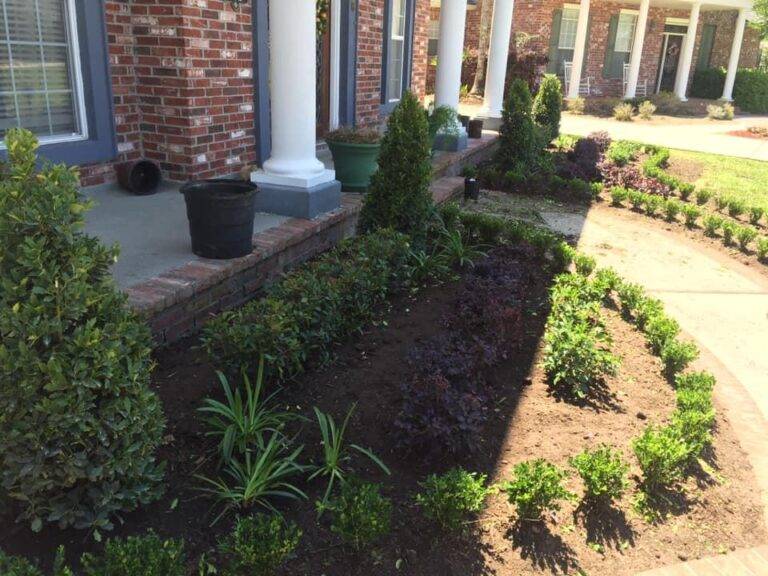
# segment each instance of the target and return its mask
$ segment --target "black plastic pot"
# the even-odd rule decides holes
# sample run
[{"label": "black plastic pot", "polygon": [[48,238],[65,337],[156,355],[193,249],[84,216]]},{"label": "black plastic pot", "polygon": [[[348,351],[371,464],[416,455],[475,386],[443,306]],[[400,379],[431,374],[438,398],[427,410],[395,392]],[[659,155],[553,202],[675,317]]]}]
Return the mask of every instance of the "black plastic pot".
[{"label": "black plastic pot", "polygon": [[229,259],[249,255],[253,249],[252,241],[257,189],[256,185],[243,180],[204,180],[190,182],[181,187],[181,192],[185,195],[193,253],[201,257],[213,259]]},{"label": "black plastic pot", "polygon": [[467,128],[468,125],[470,121],[470,116],[466,115],[458,115],[458,118],[460,122],[463,127]]},{"label": "black plastic pot", "polygon": [[468,131],[468,137],[474,139],[482,139],[483,124],[483,120],[479,119],[473,119],[469,121],[467,129]]},{"label": "black plastic pot", "polygon": [[116,169],[119,184],[126,190],[136,195],[149,195],[156,192],[161,182],[162,176],[159,166],[154,162],[147,160],[141,160],[133,162],[129,162],[118,165]]},{"label": "black plastic pot", "polygon": [[464,199],[471,199],[477,201],[479,198],[481,187],[480,181],[476,178],[469,177],[465,178],[465,182]]}]

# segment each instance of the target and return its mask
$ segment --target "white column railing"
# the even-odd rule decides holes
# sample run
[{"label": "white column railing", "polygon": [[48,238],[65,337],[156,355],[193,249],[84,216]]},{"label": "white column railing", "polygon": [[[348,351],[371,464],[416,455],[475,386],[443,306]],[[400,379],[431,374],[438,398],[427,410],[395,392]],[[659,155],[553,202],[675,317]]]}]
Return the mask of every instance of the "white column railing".
[{"label": "white column railing", "polygon": [[490,41],[488,64],[485,87],[484,100],[481,116],[488,118],[501,118],[502,112],[511,34],[514,6],[514,0],[495,0]]},{"label": "white column railing", "polygon": [[729,60],[722,98],[728,101],[732,100],[734,84],[739,62],[747,16],[747,11],[743,8],[739,10],[736,22],[734,36],[730,54]]},{"label": "white column railing", "polygon": [[636,94],[645,35],[650,4],[650,0],[641,0],[639,13],[637,18],[632,50],[630,59],[625,98],[629,99],[634,98]]},{"label": "white column railing", "polygon": [[676,80],[675,93],[681,101],[686,101],[688,84],[698,27],[701,3],[696,2],[691,8],[687,32],[684,40],[682,53]]},{"label": "white column railing", "polygon": [[467,5],[467,0],[442,0],[440,14],[435,106],[448,106],[454,109],[458,109],[461,86],[461,75]]},{"label": "white column railing", "polygon": [[588,26],[590,5],[590,0],[581,0],[578,17],[572,66],[569,82],[567,98],[571,99],[575,99],[579,97],[579,93],[581,82],[582,71],[585,58],[586,44],[586,38]]}]

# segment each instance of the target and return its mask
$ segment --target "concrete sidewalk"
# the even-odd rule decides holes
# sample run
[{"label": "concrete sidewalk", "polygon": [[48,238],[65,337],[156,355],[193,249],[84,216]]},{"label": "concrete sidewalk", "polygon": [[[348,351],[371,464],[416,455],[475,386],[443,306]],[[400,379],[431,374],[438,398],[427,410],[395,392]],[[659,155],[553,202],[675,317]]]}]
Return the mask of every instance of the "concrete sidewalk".
[{"label": "concrete sidewalk", "polygon": [[610,118],[564,113],[561,124],[561,133],[584,136],[597,131],[607,131],[613,139],[632,140],[677,149],[724,155],[764,161],[768,161],[768,139],[760,139],[729,135],[729,132],[744,130],[752,126],[768,126],[768,116],[756,116],[738,117],[732,121],[720,121],[698,118],[685,118],[658,116],[648,121],[637,119],[631,122],[620,122]]}]

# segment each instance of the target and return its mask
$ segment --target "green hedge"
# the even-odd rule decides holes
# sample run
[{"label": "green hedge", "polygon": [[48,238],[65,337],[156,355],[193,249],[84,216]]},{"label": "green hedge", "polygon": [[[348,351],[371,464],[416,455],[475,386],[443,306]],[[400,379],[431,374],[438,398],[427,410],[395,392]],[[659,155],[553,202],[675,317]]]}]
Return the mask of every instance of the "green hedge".
[{"label": "green hedge", "polygon": [[[757,113],[768,113],[768,73],[757,69],[740,69],[737,73],[734,88],[733,95],[736,106],[744,112]],[[700,98],[713,99],[719,99],[723,93],[726,71],[722,68],[707,69],[695,72],[691,90],[691,96]]]}]

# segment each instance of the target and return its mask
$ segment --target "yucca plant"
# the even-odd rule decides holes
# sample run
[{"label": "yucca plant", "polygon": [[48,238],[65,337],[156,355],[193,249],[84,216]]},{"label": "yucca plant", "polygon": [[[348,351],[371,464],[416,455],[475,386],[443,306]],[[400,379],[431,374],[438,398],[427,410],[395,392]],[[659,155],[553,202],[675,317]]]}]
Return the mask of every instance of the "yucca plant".
[{"label": "yucca plant", "polygon": [[[319,477],[328,477],[328,484],[322,500],[318,507],[320,515],[327,504],[336,481],[343,483],[345,479],[345,472],[342,466],[352,458],[344,443],[344,438],[347,427],[356,407],[354,404],[350,409],[340,428],[335,422],[332,416],[324,413],[315,406],[314,410],[322,437],[323,453],[323,463],[314,466],[314,470],[308,479],[312,480]],[[388,475],[392,474],[387,466],[370,450],[352,443],[349,447],[364,455],[373,462]]]},{"label": "yucca plant", "polygon": [[465,242],[459,230],[443,230],[441,234],[440,247],[441,245],[441,252],[448,262],[460,268],[473,267],[476,260],[487,255],[480,248]]},{"label": "yucca plant", "polygon": [[[256,382],[253,386],[247,375],[243,373],[243,387],[233,390],[223,373],[218,374],[226,398],[225,402],[207,398],[198,411],[206,415],[205,421],[211,429],[205,435],[219,438],[219,447],[223,464],[230,464],[235,451],[241,455],[246,453],[263,438],[264,433],[280,434],[286,422],[296,416],[289,413],[275,410],[273,400],[278,390],[262,399],[264,368],[265,361],[263,355],[260,359]],[[241,394],[244,388],[245,397]]]},{"label": "yucca plant", "polygon": [[288,480],[306,470],[297,460],[305,446],[300,446],[291,451],[282,434],[273,433],[267,442],[260,438],[257,444],[264,447],[254,452],[246,451],[242,464],[238,459],[233,458],[223,472],[229,479],[213,479],[198,475],[197,477],[210,487],[202,487],[202,491],[213,495],[224,504],[224,509],[214,520],[214,524],[228,512],[237,509],[250,509],[256,507],[262,507],[276,514],[280,514],[271,502],[272,498],[286,498],[296,500],[307,498],[306,494]]}]

